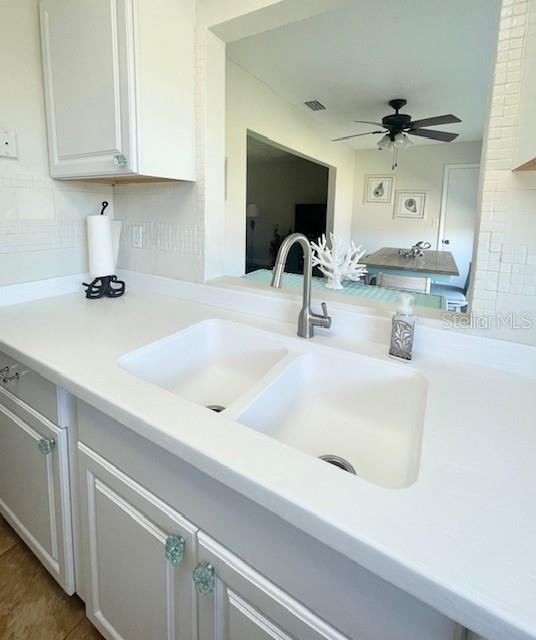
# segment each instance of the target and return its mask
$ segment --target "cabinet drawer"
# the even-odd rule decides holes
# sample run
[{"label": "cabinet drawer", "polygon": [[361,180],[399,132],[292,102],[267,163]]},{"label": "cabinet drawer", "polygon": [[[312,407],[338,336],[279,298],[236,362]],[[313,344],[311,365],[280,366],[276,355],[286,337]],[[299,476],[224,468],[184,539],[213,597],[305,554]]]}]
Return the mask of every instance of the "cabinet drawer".
[{"label": "cabinet drawer", "polygon": [[67,431],[29,411],[27,421],[12,412],[0,402],[0,510],[52,575],[70,595],[74,592],[73,547],[71,521]]},{"label": "cabinet drawer", "polygon": [[28,367],[0,351],[0,389],[5,389],[57,425],[64,426],[61,422],[58,401],[58,391],[56,386]]}]

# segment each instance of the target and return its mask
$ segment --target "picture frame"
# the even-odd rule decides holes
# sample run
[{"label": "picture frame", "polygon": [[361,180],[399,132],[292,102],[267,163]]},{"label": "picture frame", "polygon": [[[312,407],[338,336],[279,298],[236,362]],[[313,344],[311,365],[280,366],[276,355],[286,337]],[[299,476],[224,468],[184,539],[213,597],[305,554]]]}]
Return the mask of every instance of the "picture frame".
[{"label": "picture frame", "polygon": [[365,175],[364,196],[364,204],[388,204],[392,203],[392,200],[394,188],[394,175]]},{"label": "picture frame", "polygon": [[425,213],[427,192],[423,191],[396,191],[394,211],[393,218],[410,219],[425,219]]}]

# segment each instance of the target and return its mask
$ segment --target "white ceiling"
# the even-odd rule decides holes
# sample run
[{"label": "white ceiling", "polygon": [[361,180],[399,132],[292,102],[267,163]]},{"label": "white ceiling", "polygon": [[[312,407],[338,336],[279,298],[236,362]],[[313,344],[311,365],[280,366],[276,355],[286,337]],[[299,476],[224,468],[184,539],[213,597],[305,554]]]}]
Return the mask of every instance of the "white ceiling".
[{"label": "white ceiling", "polygon": [[[387,105],[388,99],[400,97],[408,99],[408,105],[402,110],[416,118],[452,113],[463,119],[461,124],[435,127],[460,133],[459,141],[481,140],[488,107],[490,84],[496,48],[499,0],[350,0],[342,8],[228,44],[229,57],[280,95],[306,112],[327,128],[327,135],[334,137],[367,131],[375,128],[353,123],[355,119],[378,121],[392,111]],[[380,136],[365,136],[349,142],[356,148],[373,148]],[[311,112],[302,102],[316,98],[327,107],[327,111]],[[413,137],[416,144],[431,142]]]}]

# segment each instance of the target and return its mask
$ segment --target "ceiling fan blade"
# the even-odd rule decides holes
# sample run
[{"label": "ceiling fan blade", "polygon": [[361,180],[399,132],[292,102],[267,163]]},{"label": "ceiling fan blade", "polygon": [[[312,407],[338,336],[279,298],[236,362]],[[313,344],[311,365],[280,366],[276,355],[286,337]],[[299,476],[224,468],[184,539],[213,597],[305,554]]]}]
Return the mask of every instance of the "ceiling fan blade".
[{"label": "ceiling fan blade", "polygon": [[372,131],[364,133],[355,134],[346,136],[344,136],[334,139],[331,140],[333,141],[341,141],[349,139],[366,135],[377,134],[384,133],[383,129],[382,131]]},{"label": "ceiling fan blade", "polygon": [[354,120],[355,123],[372,124],[370,125],[381,126],[385,126],[381,123],[369,121],[362,121]]},{"label": "ceiling fan blade", "polygon": [[432,126],[444,124],[449,124],[458,123],[462,121],[457,117],[452,114],[445,114],[447,115],[438,116],[417,120],[409,123],[406,127],[415,128],[419,128],[428,126]]},{"label": "ceiling fan blade", "polygon": [[433,129],[417,129],[405,131],[407,134],[412,135],[418,136],[434,140],[445,142],[450,142],[457,138],[460,134],[450,132],[431,130]]}]

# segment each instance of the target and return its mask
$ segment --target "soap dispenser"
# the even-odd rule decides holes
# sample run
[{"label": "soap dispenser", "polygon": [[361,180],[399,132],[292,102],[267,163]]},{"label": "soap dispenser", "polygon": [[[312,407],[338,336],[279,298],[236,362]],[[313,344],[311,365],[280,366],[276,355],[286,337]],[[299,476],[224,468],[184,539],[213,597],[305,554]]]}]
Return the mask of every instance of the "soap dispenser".
[{"label": "soap dispenser", "polygon": [[392,328],[389,355],[393,357],[408,361],[412,359],[412,351],[414,334],[415,322],[412,303],[414,297],[404,292],[400,297],[398,308],[392,319]]}]

